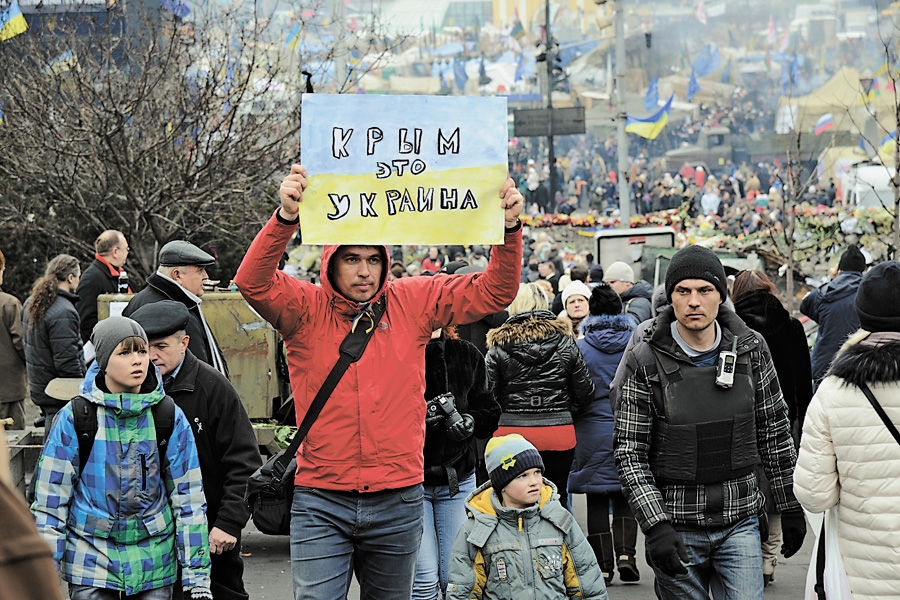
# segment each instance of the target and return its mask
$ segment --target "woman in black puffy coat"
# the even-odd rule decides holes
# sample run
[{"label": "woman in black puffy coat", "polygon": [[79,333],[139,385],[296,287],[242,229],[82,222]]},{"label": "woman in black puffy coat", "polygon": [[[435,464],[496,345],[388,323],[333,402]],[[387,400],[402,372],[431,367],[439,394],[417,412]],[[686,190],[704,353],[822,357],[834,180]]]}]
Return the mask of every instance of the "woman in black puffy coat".
[{"label": "woman in black puffy coat", "polygon": [[499,427],[494,435],[501,436],[516,432],[529,440],[539,451],[545,466],[544,476],[558,485],[562,506],[568,506],[566,484],[573,459],[576,440],[573,417],[592,402],[594,385],[584,360],[575,343],[570,326],[550,312],[547,296],[538,284],[522,284],[516,298],[509,308],[510,317],[504,325],[489,332],[487,339],[488,351],[486,361],[488,375],[494,394],[502,409]]}]

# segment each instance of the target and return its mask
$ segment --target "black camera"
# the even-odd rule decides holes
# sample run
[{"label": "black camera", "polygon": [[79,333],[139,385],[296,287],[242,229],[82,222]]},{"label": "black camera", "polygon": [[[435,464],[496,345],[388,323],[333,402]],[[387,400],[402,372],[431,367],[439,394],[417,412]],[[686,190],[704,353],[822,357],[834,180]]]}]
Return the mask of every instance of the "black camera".
[{"label": "black camera", "polygon": [[444,393],[426,402],[427,412],[426,418],[442,417],[446,417],[446,427],[448,428],[463,420],[460,414],[456,409],[453,395],[450,393]]}]

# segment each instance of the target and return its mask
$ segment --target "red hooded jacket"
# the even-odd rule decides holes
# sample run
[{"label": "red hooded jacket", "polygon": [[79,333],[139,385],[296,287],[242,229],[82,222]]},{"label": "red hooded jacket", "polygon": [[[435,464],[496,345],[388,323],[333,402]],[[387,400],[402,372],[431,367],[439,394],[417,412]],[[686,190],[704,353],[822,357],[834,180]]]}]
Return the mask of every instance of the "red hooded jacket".
[{"label": "red hooded jacket", "polygon": [[[522,257],[521,228],[505,236],[505,245],[495,247],[484,273],[407,278],[387,282],[388,248],[384,247],[382,281],[375,298],[387,295],[387,310],[360,360],[348,368],[298,451],[296,485],[326,489],[367,492],[401,488],[422,482],[425,408],[424,352],[433,330],[449,325],[470,323],[507,308],[517,294]],[[249,304],[278,330],[284,339],[298,424],[338,358],[338,348],[349,331],[352,319],[361,311],[358,303],[345,298],[333,287],[328,276],[329,263],[338,246],[326,246],[322,255],[322,287],[293,278],[277,270],[278,262],[297,226],[280,221],[275,214],[254,239],[235,277],[235,283]]]}]

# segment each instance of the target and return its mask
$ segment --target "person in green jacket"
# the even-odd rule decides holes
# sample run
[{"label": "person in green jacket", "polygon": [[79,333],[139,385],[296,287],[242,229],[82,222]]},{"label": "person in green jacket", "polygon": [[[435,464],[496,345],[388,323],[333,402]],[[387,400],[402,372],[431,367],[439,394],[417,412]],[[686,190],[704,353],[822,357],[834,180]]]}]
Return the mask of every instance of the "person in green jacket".
[{"label": "person in green jacket", "polygon": [[485,460],[490,480],[469,495],[466,503],[468,518],[457,534],[449,565],[447,600],[513,600],[527,596],[540,600],[561,600],[571,598],[590,600],[608,600],[607,592],[597,560],[572,514],[559,503],[556,485],[542,477],[543,463],[539,453],[529,441],[516,433],[491,439],[486,446]]}]

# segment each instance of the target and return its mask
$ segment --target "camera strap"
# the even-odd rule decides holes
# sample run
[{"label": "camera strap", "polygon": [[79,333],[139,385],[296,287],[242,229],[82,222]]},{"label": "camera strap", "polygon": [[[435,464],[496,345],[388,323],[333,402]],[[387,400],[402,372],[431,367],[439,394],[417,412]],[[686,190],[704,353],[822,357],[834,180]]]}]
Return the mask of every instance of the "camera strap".
[{"label": "camera strap", "polygon": [[360,359],[370,339],[376,330],[386,309],[387,297],[384,293],[376,302],[371,303],[353,320],[350,331],[341,343],[339,350],[339,358],[316,395],[286,450],[272,466],[272,472],[280,479],[295,456],[301,444],[330,396],[350,365]]},{"label": "camera strap", "polygon": [[[449,461],[439,467],[446,475],[448,481],[449,495],[452,499],[459,491],[459,480],[457,471],[453,465],[464,456],[465,450],[460,452]],[[439,342],[439,359],[443,369],[443,379],[444,381],[443,390],[438,396],[445,394],[450,394],[448,368],[445,357],[446,345],[446,339],[442,332],[441,337],[435,340]]]}]

